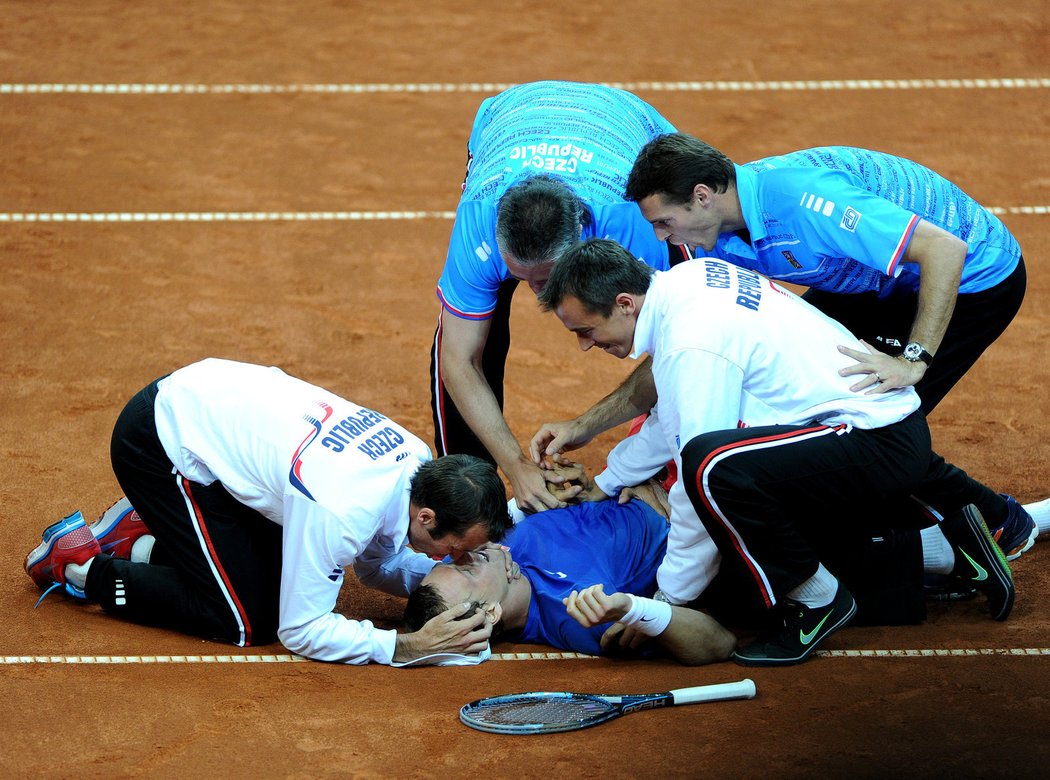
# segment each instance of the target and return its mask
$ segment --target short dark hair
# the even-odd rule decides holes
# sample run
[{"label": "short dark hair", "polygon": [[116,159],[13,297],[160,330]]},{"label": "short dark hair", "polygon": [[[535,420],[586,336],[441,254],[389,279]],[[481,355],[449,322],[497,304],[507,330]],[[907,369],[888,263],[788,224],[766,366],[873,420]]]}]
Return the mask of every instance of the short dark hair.
[{"label": "short dark hair", "polygon": [[458,454],[444,456],[429,461],[420,466],[411,479],[410,500],[418,508],[429,508],[435,512],[435,527],[430,531],[433,538],[438,539],[449,533],[460,537],[471,527],[481,523],[486,529],[490,541],[499,541],[513,524],[508,511],[506,489],[493,464],[474,456]]},{"label": "short dark hair", "polygon": [[608,239],[593,238],[579,243],[564,254],[555,265],[537,301],[545,311],[552,311],[560,305],[566,296],[573,295],[589,311],[607,317],[612,313],[616,297],[619,293],[644,294],[648,290],[653,272],[652,268],[636,258],[626,249],[616,242]]},{"label": "short dark hair", "polygon": [[654,194],[661,194],[672,204],[681,205],[691,202],[696,184],[705,184],[718,193],[725,192],[730,185],[735,185],[736,173],[732,160],[723,153],[699,139],[683,133],[660,135],[643,146],[634,163],[626,184],[625,195],[626,200],[637,202]]},{"label": "short dark hair", "polygon": [[566,182],[552,176],[541,174],[531,176],[507,189],[499,201],[497,208],[496,241],[501,251],[507,252],[523,265],[536,265],[556,261],[563,252],[579,240],[581,227],[590,221],[590,216],[579,197]]},{"label": "short dark hair", "polygon": [[[430,620],[451,607],[433,585],[424,583],[420,585],[409,595],[403,617],[404,626],[408,632],[417,632]],[[470,617],[485,606],[478,602],[473,602],[472,607],[456,620],[463,620]],[[493,627],[491,639],[495,639],[503,630],[502,620]]]},{"label": "short dark hair", "polygon": [[445,611],[449,608],[443,597],[433,585],[427,584],[422,584],[409,594],[403,617],[403,621],[407,630],[411,632],[419,631],[429,620]]}]

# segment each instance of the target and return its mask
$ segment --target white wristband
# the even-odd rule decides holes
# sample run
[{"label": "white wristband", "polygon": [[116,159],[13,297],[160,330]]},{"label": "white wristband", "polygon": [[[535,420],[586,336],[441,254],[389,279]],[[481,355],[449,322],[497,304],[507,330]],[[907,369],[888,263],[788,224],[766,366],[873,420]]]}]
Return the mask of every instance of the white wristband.
[{"label": "white wristband", "polygon": [[656,636],[662,633],[668,626],[672,617],[672,605],[664,602],[630,594],[626,594],[631,602],[631,606],[628,612],[618,622],[628,626],[635,627],[639,632],[649,636]]}]

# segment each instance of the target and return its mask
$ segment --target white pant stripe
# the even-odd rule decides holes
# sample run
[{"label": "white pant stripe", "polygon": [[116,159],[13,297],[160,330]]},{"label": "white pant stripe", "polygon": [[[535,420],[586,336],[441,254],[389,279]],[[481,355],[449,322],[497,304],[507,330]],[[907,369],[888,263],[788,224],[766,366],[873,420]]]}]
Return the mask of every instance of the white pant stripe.
[{"label": "white pant stripe", "polygon": [[710,473],[721,461],[736,454],[783,446],[825,435],[837,435],[842,432],[836,428],[824,427],[808,433],[788,437],[753,442],[749,444],[735,445],[714,457],[708,462],[701,475],[702,489],[709,505],[722,522],[724,526],[736,541],[741,553],[761,580],[762,587],[768,597],[771,606],[776,604],[776,597],[762,567],[752,556],[743,540],[710,491],[708,482]]},{"label": "white pant stripe", "polygon": [[200,525],[194,505],[184,486],[184,477],[176,471],[176,481],[185,503],[190,521],[200,544],[201,550],[224,597],[236,621],[239,632],[239,639],[236,644],[243,647],[246,643],[246,632],[243,620],[237,605],[230,592],[212,557],[205,535]]}]

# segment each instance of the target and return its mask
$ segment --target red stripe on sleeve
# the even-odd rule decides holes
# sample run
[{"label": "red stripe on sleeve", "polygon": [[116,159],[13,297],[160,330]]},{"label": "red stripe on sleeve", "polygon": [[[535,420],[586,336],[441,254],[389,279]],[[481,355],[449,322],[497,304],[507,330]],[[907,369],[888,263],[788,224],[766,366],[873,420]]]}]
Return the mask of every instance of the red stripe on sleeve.
[{"label": "red stripe on sleeve", "polygon": [[917,215],[913,215],[899,241],[895,249],[886,271],[887,274],[892,277],[897,266],[903,257],[916,227],[921,218]]}]

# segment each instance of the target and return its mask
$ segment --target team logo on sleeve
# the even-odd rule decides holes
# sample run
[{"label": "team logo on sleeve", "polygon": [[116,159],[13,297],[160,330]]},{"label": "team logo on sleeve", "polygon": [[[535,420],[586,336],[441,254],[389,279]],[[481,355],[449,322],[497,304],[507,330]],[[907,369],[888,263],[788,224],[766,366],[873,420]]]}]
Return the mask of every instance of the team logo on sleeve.
[{"label": "team logo on sleeve", "polygon": [[333,413],[332,407],[324,402],[318,402],[318,406],[322,409],[323,416],[319,418],[309,414],[304,415],[303,419],[311,425],[312,429],[300,444],[293,457],[289,473],[289,480],[292,485],[309,499],[315,500],[303,482],[301,476],[301,460],[305,451],[316,439],[322,431],[323,423],[329,419]]},{"label": "team logo on sleeve", "polygon": [[802,267],[801,263],[796,259],[791,251],[787,250],[782,250],[782,254],[785,259],[793,268],[797,269],[801,269]]},{"label": "team logo on sleeve", "polygon": [[803,208],[811,210],[826,217],[830,217],[834,211],[835,207],[835,203],[820,196],[808,192],[804,192],[799,204]]},{"label": "team logo on sleeve", "polygon": [[862,214],[851,207],[847,207],[843,214],[839,227],[850,232],[855,231]]}]

